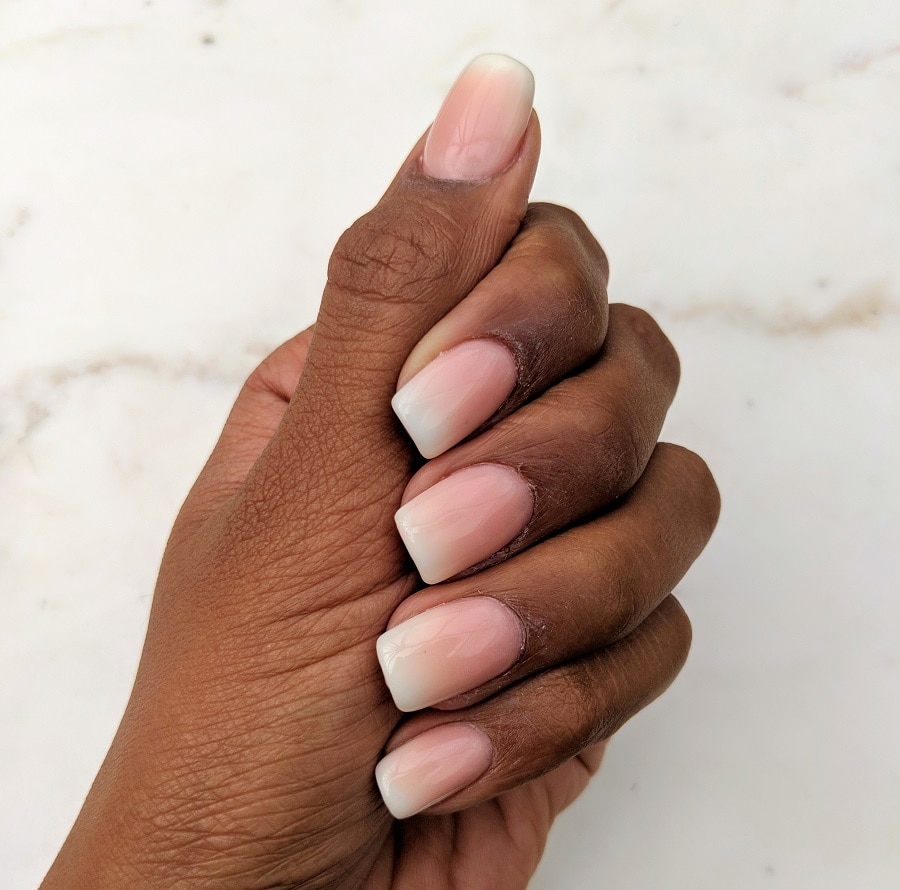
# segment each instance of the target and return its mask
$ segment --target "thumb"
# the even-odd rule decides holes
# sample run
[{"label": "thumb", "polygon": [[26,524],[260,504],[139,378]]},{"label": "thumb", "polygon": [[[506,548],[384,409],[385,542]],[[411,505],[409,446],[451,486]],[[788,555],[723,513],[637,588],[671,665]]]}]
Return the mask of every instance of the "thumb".
[{"label": "thumb", "polygon": [[[414,345],[494,267],[517,232],[525,214],[539,155],[539,126],[532,110],[533,77],[526,67],[505,56],[480,56],[465,69],[450,91],[432,127],[416,145],[378,205],[343,233],[329,262],[328,277],[302,377],[270,445],[250,473],[246,488],[254,523],[260,519],[294,535],[296,546],[309,547],[311,538],[328,527],[331,546],[338,546],[344,560],[365,559],[375,578],[396,577],[405,559],[391,519],[413,465],[414,455],[390,407],[400,370]],[[383,571],[372,564],[371,553],[382,554]]]},{"label": "thumb", "polygon": [[[331,258],[315,336],[310,348],[306,395],[311,402],[325,397],[332,406],[338,403],[356,419],[391,415],[388,406],[405,358],[423,335],[470,291],[497,262],[519,228],[526,211],[539,153],[539,133],[532,109],[534,82],[529,69],[507,56],[491,55],[479,57],[464,70],[450,91],[431,129],[416,145],[378,205],[349,228],[338,241]],[[366,386],[359,386],[359,375],[365,376]]]}]

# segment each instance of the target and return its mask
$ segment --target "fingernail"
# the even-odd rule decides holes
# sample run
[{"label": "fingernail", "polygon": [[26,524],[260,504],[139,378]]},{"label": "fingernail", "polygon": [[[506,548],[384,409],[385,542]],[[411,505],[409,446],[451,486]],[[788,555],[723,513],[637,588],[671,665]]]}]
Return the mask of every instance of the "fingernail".
[{"label": "fingernail", "polygon": [[533,499],[530,487],[520,474],[508,467],[495,464],[480,464],[458,471],[443,479],[401,507],[394,516],[400,535],[422,578],[428,584],[438,583],[490,556],[518,535],[530,519],[533,511]]},{"label": "fingernail", "polygon": [[521,625],[513,612],[497,600],[490,597],[472,597],[432,608],[405,621],[381,635],[376,644],[377,655],[388,687],[398,708],[407,712],[427,707],[473,689],[502,673],[515,663],[522,651],[523,635]]},{"label": "fingernail", "polygon": [[517,371],[514,356],[506,346],[495,340],[479,339],[464,342],[440,354],[399,390],[392,400],[393,409],[422,455],[427,458],[435,457],[459,442],[491,417],[508,397],[516,383]]},{"label": "fingernail", "polygon": [[424,151],[423,166],[427,174],[439,179],[472,181],[489,178],[505,170],[514,159],[531,114],[534,92],[534,79],[529,69],[516,60],[502,54],[488,54],[477,57],[462,72],[448,94],[429,132]]},{"label": "fingernail", "polygon": [[452,723],[437,727],[422,733],[385,756],[376,766],[375,775],[379,789],[387,807],[395,818],[402,819],[420,812],[470,785],[486,772],[493,760],[493,747],[486,734],[470,724]]}]

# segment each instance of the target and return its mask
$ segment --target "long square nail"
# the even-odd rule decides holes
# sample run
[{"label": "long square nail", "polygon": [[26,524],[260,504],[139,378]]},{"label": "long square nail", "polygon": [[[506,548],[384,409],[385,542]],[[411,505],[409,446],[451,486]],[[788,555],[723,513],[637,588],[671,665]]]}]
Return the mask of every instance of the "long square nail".
[{"label": "long square nail", "polygon": [[438,583],[489,557],[520,534],[533,515],[533,497],[531,488],[522,476],[512,468],[497,464],[480,464],[460,470],[443,479],[401,507],[394,516],[398,530],[423,580],[430,584]]},{"label": "long square nail", "polygon": [[505,401],[515,386],[517,374],[516,362],[512,352],[500,342],[488,339],[474,339],[460,344],[440,354],[421,370],[398,391],[392,401],[392,406],[421,454],[427,458],[433,458],[455,445],[489,419]]},{"label": "long square nail", "polygon": [[523,630],[515,613],[493,597],[469,597],[429,609],[395,626],[379,637],[376,648],[386,683],[398,708],[403,711],[413,711],[430,706],[471,690],[506,671],[520,657],[524,639]]},{"label": "long square nail", "polygon": [[471,724],[461,723],[450,723],[423,732],[385,756],[376,767],[375,776],[385,804],[396,819],[407,818],[435,804],[470,785],[485,773],[493,761],[493,746],[485,733]]}]

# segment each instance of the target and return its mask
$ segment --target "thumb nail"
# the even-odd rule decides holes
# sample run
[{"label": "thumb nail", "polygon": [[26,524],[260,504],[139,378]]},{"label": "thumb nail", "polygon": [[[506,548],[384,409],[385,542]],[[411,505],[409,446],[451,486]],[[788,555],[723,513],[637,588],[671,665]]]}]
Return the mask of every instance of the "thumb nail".
[{"label": "thumb nail", "polygon": [[448,94],[431,128],[425,146],[423,163],[425,174],[444,180],[475,181],[492,177],[504,171],[514,159],[531,115],[534,92],[534,79],[529,69],[515,59],[501,54],[490,54],[477,57],[462,72]]}]

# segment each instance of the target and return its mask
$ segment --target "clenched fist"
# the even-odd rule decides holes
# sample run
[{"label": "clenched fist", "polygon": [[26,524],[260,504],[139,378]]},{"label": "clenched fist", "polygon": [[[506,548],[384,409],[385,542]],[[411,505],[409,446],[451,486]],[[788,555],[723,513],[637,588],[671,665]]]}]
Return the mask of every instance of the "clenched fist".
[{"label": "clenched fist", "polygon": [[243,387],[213,453],[177,517],[161,569],[139,673],[120,730],[44,888],[454,888],[501,890],[524,887],[536,866],[553,818],[580,793],[600,763],[604,739],[670,684],[688,653],[690,624],[670,592],[706,543],[716,522],[719,495],[699,457],[656,440],[679,380],[678,356],[655,322],[639,309],[606,303],[607,262],[599,245],[574,212],[527,201],[540,150],[531,74],[509,58],[487,55],[469,65],[378,205],[348,229],[335,247],[317,322],[269,355]]}]

